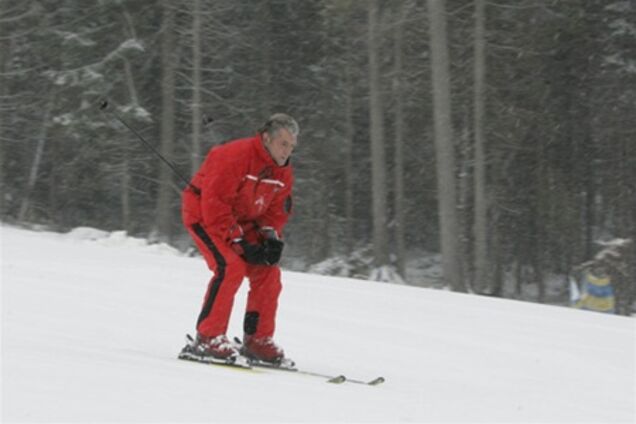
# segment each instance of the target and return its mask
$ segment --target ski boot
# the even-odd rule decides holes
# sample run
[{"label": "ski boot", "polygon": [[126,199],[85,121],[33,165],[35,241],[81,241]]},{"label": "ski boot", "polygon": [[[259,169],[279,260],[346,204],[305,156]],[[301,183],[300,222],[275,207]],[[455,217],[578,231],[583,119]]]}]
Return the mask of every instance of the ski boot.
[{"label": "ski boot", "polygon": [[239,352],[232,344],[225,335],[221,335],[214,337],[208,337],[198,334],[195,339],[188,335],[188,342],[179,355],[179,359],[187,359],[196,361],[209,363],[230,364],[236,363],[240,356]]},{"label": "ski boot", "polygon": [[276,345],[271,337],[257,337],[249,335],[245,335],[240,350],[240,354],[248,358],[253,365],[280,368],[294,369],[294,362],[285,357],[283,349]]}]

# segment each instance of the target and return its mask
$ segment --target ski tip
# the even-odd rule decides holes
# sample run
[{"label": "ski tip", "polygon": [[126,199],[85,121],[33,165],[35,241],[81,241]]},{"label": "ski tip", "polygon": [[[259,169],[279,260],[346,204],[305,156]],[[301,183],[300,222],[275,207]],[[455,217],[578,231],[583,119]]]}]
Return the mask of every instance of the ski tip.
[{"label": "ski tip", "polygon": [[377,377],[376,379],[372,380],[367,383],[368,385],[372,385],[373,386],[378,385],[385,382],[385,378],[383,377]]},{"label": "ski tip", "polygon": [[345,382],[346,381],[346,377],[343,375],[338,375],[338,376],[331,378],[327,380],[328,383],[339,384],[341,384]]}]

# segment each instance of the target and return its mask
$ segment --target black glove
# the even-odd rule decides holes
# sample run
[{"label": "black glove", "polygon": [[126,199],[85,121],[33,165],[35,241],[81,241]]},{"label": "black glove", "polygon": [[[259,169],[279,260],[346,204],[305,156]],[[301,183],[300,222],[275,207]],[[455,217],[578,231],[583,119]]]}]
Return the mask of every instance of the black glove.
[{"label": "black glove", "polygon": [[255,265],[276,265],[280,261],[284,245],[284,242],[279,239],[274,231],[262,232],[265,239],[263,244],[251,244],[242,239],[235,239],[231,245],[234,251],[244,258],[247,263]]},{"label": "black glove", "polygon": [[284,245],[284,242],[280,240],[275,238],[267,239],[263,242],[264,251],[264,257],[268,265],[275,265],[280,261]]},{"label": "black glove", "polygon": [[251,264],[258,265],[266,265],[270,264],[267,262],[265,248],[263,245],[251,244],[241,238],[240,240],[233,242],[232,247],[234,251],[244,258],[246,262]]}]

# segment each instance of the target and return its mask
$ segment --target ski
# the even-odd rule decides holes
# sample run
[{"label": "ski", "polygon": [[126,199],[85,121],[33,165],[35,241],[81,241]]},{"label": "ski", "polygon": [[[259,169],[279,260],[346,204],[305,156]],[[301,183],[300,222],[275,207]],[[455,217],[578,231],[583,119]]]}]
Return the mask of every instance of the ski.
[{"label": "ski", "polygon": [[349,383],[374,386],[384,383],[385,381],[384,377],[379,376],[371,380],[364,380],[349,378],[342,374],[338,375],[331,375],[323,373],[302,369],[296,367],[290,368],[277,366],[274,364],[270,364],[252,360],[250,364],[254,367],[294,373],[315,377],[323,378],[329,383],[338,384]]},{"label": "ski", "polygon": [[248,362],[234,361],[236,362],[228,361],[223,361],[202,359],[201,357],[190,356],[181,354],[179,354],[178,359],[188,361],[194,362],[206,365],[211,365],[249,371],[255,371],[253,367]]},{"label": "ski", "polygon": [[[337,384],[342,384],[346,382],[356,384],[375,386],[385,382],[385,378],[380,376],[370,380],[351,379],[342,374],[338,375],[332,375],[308,370],[300,369],[296,366],[294,362],[288,359],[279,364],[274,364],[253,359],[249,359],[250,363],[253,367],[261,368],[279,371],[283,371],[325,379],[328,383]],[[234,341],[240,349],[242,342],[238,337],[234,337]]]},{"label": "ski", "polygon": [[381,384],[385,382],[385,378],[381,376],[379,376],[374,379],[366,381],[358,380],[349,380],[349,382],[367,385],[374,386]]}]

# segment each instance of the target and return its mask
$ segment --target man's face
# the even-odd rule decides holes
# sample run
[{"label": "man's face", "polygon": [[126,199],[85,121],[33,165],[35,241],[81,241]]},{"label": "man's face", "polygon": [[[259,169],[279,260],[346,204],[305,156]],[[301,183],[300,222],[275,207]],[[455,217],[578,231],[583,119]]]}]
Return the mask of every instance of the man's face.
[{"label": "man's face", "polygon": [[263,133],[263,141],[266,148],[276,163],[280,166],[284,166],[287,162],[297,144],[297,139],[287,130],[283,128],[274,133],[274,135],[270,137],[267,132]]}]

